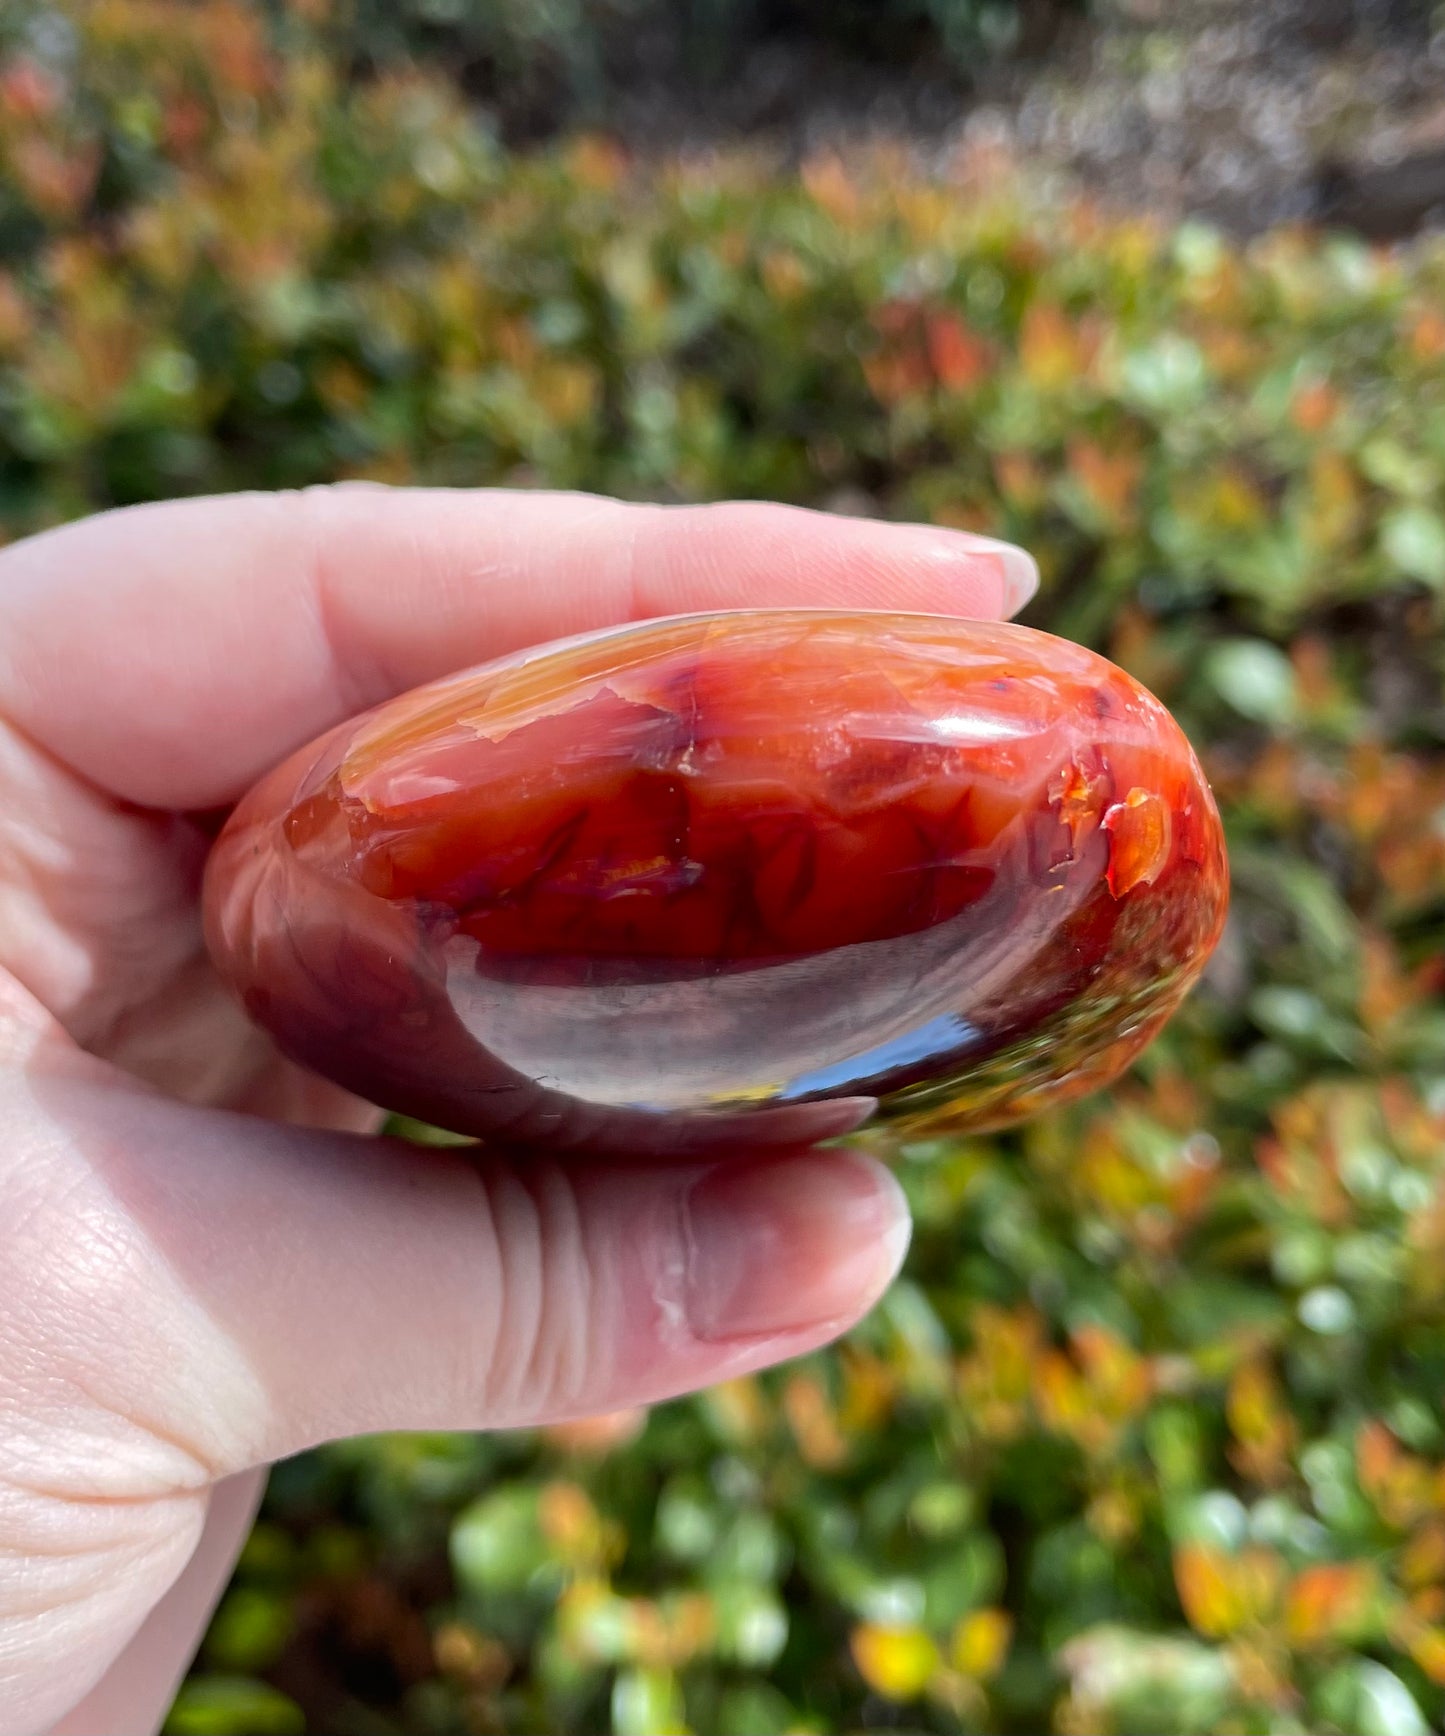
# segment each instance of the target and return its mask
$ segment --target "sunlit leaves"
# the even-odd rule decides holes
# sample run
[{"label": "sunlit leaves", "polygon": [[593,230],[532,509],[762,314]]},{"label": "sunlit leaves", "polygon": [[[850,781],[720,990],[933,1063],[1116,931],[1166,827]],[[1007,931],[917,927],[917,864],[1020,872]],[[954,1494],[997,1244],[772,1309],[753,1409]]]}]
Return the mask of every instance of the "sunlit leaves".
[{"label": "sunlit leaves", "polygon": [[1393,256],[1291,230],[1243,248],[1198,223],[1171,234],[1088,207],[1047,207],[1011,181],[929,178],[894,154],[816,155],[793,170],[746,152],[644,164],[600,137],[510,158],[446,76],[398,69],[352,81],[327,53],[326,4],[286,8],[281,52],[259,6],[109,0],[75,11],[80,52],[0,62],[0,493],[10,534],[119,500],[334,479],[572,486],[673,499],[759,494],[1010,534],[1037,552],[1046,582],[1029,619],[1107,649],[1158,690],[1196,739],[1225,810],[1236,882],[1232,927],[1199,992],[1118,1089],[1008,1137],[890,1148],[918,1221],[906,1276],[841,1350],[674,1405],[519,1437],[410,1437],[341,1445],[279,1469],[269,1508],[172,1728],[227,1735],[313,1723],[377,1731],[837,1731],[890,1722],[936,1731],[1423,1733],[1445,1714],[1445,632],[1445,255],[1436,242]]},{"label": "sunlit leaves", "polygon": [[878,1693],[891,1700],[908,1701],[921,1695],[938,1669],[941,1661],[937,1645],[929,1635],[917,1627],[891,1627],[878,1624],[865,1624],[854,1630],[850,1642],[854,1660],[864,1681]]}]

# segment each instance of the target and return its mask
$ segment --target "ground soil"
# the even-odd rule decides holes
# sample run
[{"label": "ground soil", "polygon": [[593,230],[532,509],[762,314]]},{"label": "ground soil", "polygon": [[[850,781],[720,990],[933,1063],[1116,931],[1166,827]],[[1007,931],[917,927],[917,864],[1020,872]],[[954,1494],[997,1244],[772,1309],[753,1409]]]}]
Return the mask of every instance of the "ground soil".
[{"label": "ground soil", "polygon": [[701,146],[741,136],[796,152],[883,135],[903,138],[924,157],[949,158],[962,143],[999,146],[1042,173],[1126,208],[1173,217],[1197,213],[1235,232],[1252,233],[1289,219],[1327,220],[1388,241],[1445,223],[1445,8],[1427,0],[1096,0],[1087,21],[1051,11],[1026,52],[961,76],[946,66],[880,70],[835,56],[807,40],[762,41],[724,81],[646,77],[645,61],[613,101],[610,122],[635,148]]}]

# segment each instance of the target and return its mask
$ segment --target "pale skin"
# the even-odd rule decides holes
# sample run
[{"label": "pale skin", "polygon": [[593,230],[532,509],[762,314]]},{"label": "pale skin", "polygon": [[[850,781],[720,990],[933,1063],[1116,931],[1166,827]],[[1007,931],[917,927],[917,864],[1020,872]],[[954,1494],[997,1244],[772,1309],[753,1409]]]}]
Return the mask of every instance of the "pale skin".
[{"label": "pale skin", "polygon": [[0,1730],[137,1736],[157,1729],[245,1536],[268,1463],[329,1439],[381,1430],[498,1428],[542,1424],[645,1404],[811,1350],[858,1320],[895,1275],[908,1238],[902,1195],[884,1168],[855,1152],[761,1152],[729,1161],[571,1166],[498,1152],[421,1151],[376,1136],[377,1112],[281,1060],[231,1002],[201,950],[196,892],[207,832],[192,816],[224,809],[272,764],[335,722],[424,680],[526,645],[645,616],[740,606],[852,606],[1001,618],[1032,590],[1033,564],[1017,550],[952,531],[854,521],[763,505],[660,509],[564,495],[388,490],[360,486],[130,508],[48,533],[0,552]]}]

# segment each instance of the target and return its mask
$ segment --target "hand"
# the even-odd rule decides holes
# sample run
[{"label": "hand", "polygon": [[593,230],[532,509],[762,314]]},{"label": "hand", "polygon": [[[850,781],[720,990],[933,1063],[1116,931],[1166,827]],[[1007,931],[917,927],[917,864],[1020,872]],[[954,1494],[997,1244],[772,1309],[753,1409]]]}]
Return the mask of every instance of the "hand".
[{"label": "hand", "polygon": [[17,544],[0,561],[0,1729],[130,1734],[158,1724],[246,1532],[266,1463],[329,1439],[368,1431],[532,1425],[651,1402],[816,1347],[858,1319],[894,1276],[908,1237],[901,1194],[885,1170],[858,1154],[763,1153],[725,1165],[579,1166],[409,1147],[374,1136],[375,1111],[282,1060],[221,990],[201,949],[196,894],[211,815],[296,746],[348,715],[434,676],[528,644],[645,616],[744,605],[876,606],[982,616],[1009,614],[1032,589],[1032,564],[1017,551],[948,531],[857,522],[763,505],[661,509],[576,496],[345,488],[200,500],[116,512]]}]

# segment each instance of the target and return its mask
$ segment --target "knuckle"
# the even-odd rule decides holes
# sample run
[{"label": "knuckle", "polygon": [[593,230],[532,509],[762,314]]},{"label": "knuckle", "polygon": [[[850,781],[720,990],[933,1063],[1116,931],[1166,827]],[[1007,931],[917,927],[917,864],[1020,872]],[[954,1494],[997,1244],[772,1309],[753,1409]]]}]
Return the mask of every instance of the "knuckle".
[{"label": "knuckle", "polygon": [[606,1302],[608,1262],[595,1225],[583,1208],[573,1176],[560,1164],[534,1161],[522,1172],[510,1168],[493,1171],[486,1184],[500,1290],[481,1382],[490,1423],[501,1426],[544,1421],[596,1405],[604,1399],[610,1375]]}]

